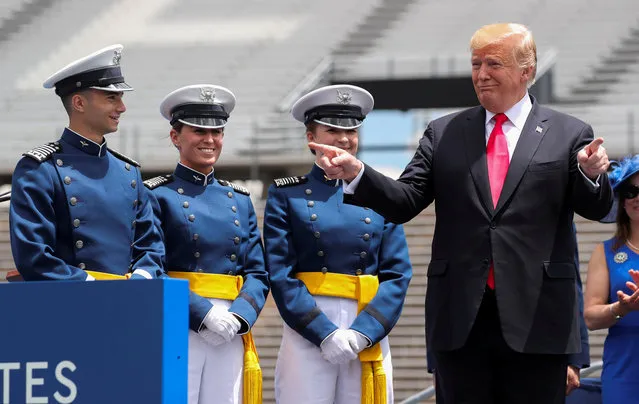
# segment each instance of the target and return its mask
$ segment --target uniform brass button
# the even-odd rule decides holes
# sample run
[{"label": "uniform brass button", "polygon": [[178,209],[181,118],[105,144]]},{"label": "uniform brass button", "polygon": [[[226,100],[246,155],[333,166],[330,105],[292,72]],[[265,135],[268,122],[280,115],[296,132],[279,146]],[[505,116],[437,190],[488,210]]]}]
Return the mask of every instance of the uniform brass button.
[{"label": "uniform brass button", "polygon": [[195,251],[197,252],[194,253],[194,257],[197,258],[201,257],[200,256],[200,252]]},{"label": "uniform brass button", "polygon": [[199,238],[199,234],[195,233],[193,236],[193,240],[198,240]]},{"label": "uniform brass button", "polygon": [[188,217],[188,219],[189,221],[194,222],[195,219],[195,215],[191,214]]},{"label": "uniform brass button", "polygon": [[56,161],[56,165],[58,166],[62,166],[64,164],[63,161],[64,160],[58,159]]},{"label": "uniform brass button", "polygon": [[137,183],[136,180],[132,180],[131,182],[131,186],[132,188],[136,188]]},{"label": "uniform brass button", "polygon": [[362,258],[366,258],[367,254],[367,252],[366,251],[362,251],[360,254],[361,259]]},{"label": "uniform brass button", "polygon": [[203,272],[203,269],[202,268],[198,268],[197,271],[198,272]]},{"label": "uniform brass button", "polygon": [[234,242],[236,245],[240,243],[240,237],[236,236],[235,238],[234,236]]},{"label": "uniform brass button", "polygon": [[324,255],[324,251],[321,250],[317,252],[317,254],[319,257],[323,257]]},{"label": "uniform brass button", "polygon": [[364,219],[364,221],[366,224],[370,224],[371,223],[371,219],[367,217],[367,218]]},{"label": "uniform brass button", "polygon": [[74,219],[73,221],[73,225],[75,228],[79,227],[81,223],[80,219]]},{"label": "uniform brass button", "polygon": [[133,206],[134,208],[137,207],[138,203],[138,200],[137,199],[133,201]]},{"label": "uniform brass button", "polygon": [[363,269],[357,269],[356,271],[356,275],[361,275],[363,271],[361,270]]},{"label": "uniform brass button", "polygon": [[233,193],[229,191],[227,194],[228,197],[231,198],[233,197]]},{"label": "uniform brass button", "polygon": [[326,267],[322,267],[321,272],[325,274],[326,273],[328,272],[328,268]]},{"label": "uniform brass button", "polygon": [[78,266],[79,269],[84,270],[86,267],[87,266],[83,263],[79,263]]},{"label": "uniform brass button", "polygon": [[77,240],[75,244],[77,249],[82,249],[84,245],[83,241],[81,240]]},{"label": "uniform brass button", "polygon": [[308,201],[307,204],[308,207],[314,207],[315,204],[314,201]]},{"label": "uniform brass button", "polygon": [[306,189],[305,192],[306,195],[310,195],[312,194],[312,190],[310,189]]},{"label": "uniform brass button", "polygon": [[314,232],[314,237],[319,239],[321,234],[319,231],[315,231],[317,232]]},{"label": "uniform brass button", "polygon": [[69,176],[65,176],[64,178],[64,182],[67,186],[68,185],[71,183],[71,178]]},{"label": "uniform brass button", "polygon": [[136,226],[136,220],[133,220],[132,223],[132,228],[135,228]]},{"label": "uniform brass button", "polygon": [[311,222],[312,221],[318,220],[317,219],[318,216],[316,214],[312,214],[310,218]]},{"label": "uniform brass button", "polygon": [[237,220],[234,220],[234,224],[237,226],[241,225],[240,224],[239,220],[235,219]]},{"label": "uniform brass button", "polygon": [[190,207],[189,206],[189,202],[188,201],[184,201],[183,203],[183,207],[186,208]]},{"label": "uniform brass button", "polygon": [[75,197],[71,197],[70,199],[70,203],[73,207],[74,206],[77,204],[77,198]]},{"label": "uniform brass button", "polygon": [[236,254],[231,254],[230,256],[230,260],[232,261],[236,261],[237,257]]},{"label": "uniform brass button", "polygon": [[237,207],[236,206],[232,206],[231,208],[233,212],[237,212]]},{"label": "uniform brass button", "polygon": [[177,191],[179,194],[183,194],[184,192],[183,188],[178,188]]},{"label": "uniform brass button", "polygon": [[228,275],[234,275],[234,273],[231,269],[229,272],[228,270]]},{"label": "uniform brass button", "polygon": [[363,239],[366,241],[370,240],[370,235],[368,234],[364,234]]},{"label": "uniform brass button", "polygon": [[131,167],[129,163],[126,163],[125,165],[125,169],[129,171],[130,171]]}]

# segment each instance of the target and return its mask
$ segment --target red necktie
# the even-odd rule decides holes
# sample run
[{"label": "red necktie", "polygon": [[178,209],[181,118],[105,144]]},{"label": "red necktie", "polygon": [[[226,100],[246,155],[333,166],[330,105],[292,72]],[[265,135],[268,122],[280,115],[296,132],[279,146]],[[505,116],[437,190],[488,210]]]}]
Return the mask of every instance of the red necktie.
[{"label": "red necktie", "polygon": [[[500,113],[494,116],[495,125],[491,133],[488,141],[486,149],[488,172],[491,194],[494,206],[496,207],[507,173],[509,165],[509,155],[507,141],[502,126],[504,122],[508,119],[505,114]],[[493,264],[491,264],[487,281],[487,285],[493,290],[495,286],[494,279],[494,273]]]}]

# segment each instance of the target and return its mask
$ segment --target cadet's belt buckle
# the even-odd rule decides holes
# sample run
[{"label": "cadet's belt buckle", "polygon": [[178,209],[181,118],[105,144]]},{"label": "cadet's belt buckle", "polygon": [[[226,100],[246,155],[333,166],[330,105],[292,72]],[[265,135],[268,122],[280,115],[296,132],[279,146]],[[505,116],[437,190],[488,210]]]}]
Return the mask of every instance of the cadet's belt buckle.
[{"label": "cadet's belt buckle", "polygon": [[124,275],[125,279],[127,279],[127,280],[131,278],[132,274],[133,273],[128,273]]}]

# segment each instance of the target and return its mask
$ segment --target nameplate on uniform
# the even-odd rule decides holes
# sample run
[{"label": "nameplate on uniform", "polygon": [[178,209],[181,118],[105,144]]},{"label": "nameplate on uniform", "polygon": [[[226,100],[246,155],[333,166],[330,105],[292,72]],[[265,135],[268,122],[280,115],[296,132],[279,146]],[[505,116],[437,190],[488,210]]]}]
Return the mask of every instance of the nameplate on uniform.
[{"label": "nameplate on uniform", "polygon": [[130,164],[136,167],[140,167],[140,164],[136,161],[120,153],[109,148],[107,148],[107,149],[111,154],[117,158]]},{"label": "nameplate on uniform", "polygon": [[58,142],[51,142],[44,145],[36,147],[23,154],[23,156],[32,158],[40,163],[44,162],[52,157],[54,153],[59,153],[62,149]]},{"label": "nameplate on uniform", "polygon": [[169,175],[164,175],[145,180],[143,183],[148,189],[152,190],[160,186],[165,185],[171,183],[174,179],[172,174],[167,174]]},{"label": "nameplate on uniform", "polygon": [[274,183],[277,188],[292,186],[306,183],[309,179],[305,176],[294,176],[290,177],[286,177],[282,178],[274,179]]},{"label": "nameplate on uniform", "polygon": [[237,192],[246,195],[250,195],[250,193],[248,189],[244,187],[230,182],[225,180],[218,179],[219,183],[224,186],[228,186],[235,190]]}]

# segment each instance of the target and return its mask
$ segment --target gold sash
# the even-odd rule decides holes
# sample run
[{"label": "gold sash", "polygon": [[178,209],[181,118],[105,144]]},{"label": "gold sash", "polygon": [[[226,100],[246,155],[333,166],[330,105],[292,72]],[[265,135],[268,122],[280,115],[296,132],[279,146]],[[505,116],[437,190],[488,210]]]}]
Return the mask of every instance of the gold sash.
[{"label": "gold sash", "polygon": [[[376,276],[368,275],[355,276],[342,274],[314,272],[302,272],[296,274],[296,278],[302,281],[312,295],[328,296],[352,299],[357,300],[359,314],[375,296],[380,283]],[[358,353],[362,366],[362,374],[361,383],[362,393],[361,404],[386,404],[387,400],[386,393],[386,375],[382,365],[383,358],[382,349],[378,343]]]},{"label": "gold sash", "polygon": [[[214,298],[228,300],[235,300],[239,295],[243,282],[243,276],[236,276],[217,274],[169,271],[168,275],[174,278],[185,279],[189,281],[189,286],[191,291],[205,298]],[[243,404],[262,404],[262,373],[259,363],[259,359],[253,338],[251,332],[242,335],[244,346],[243,396]]]}]

